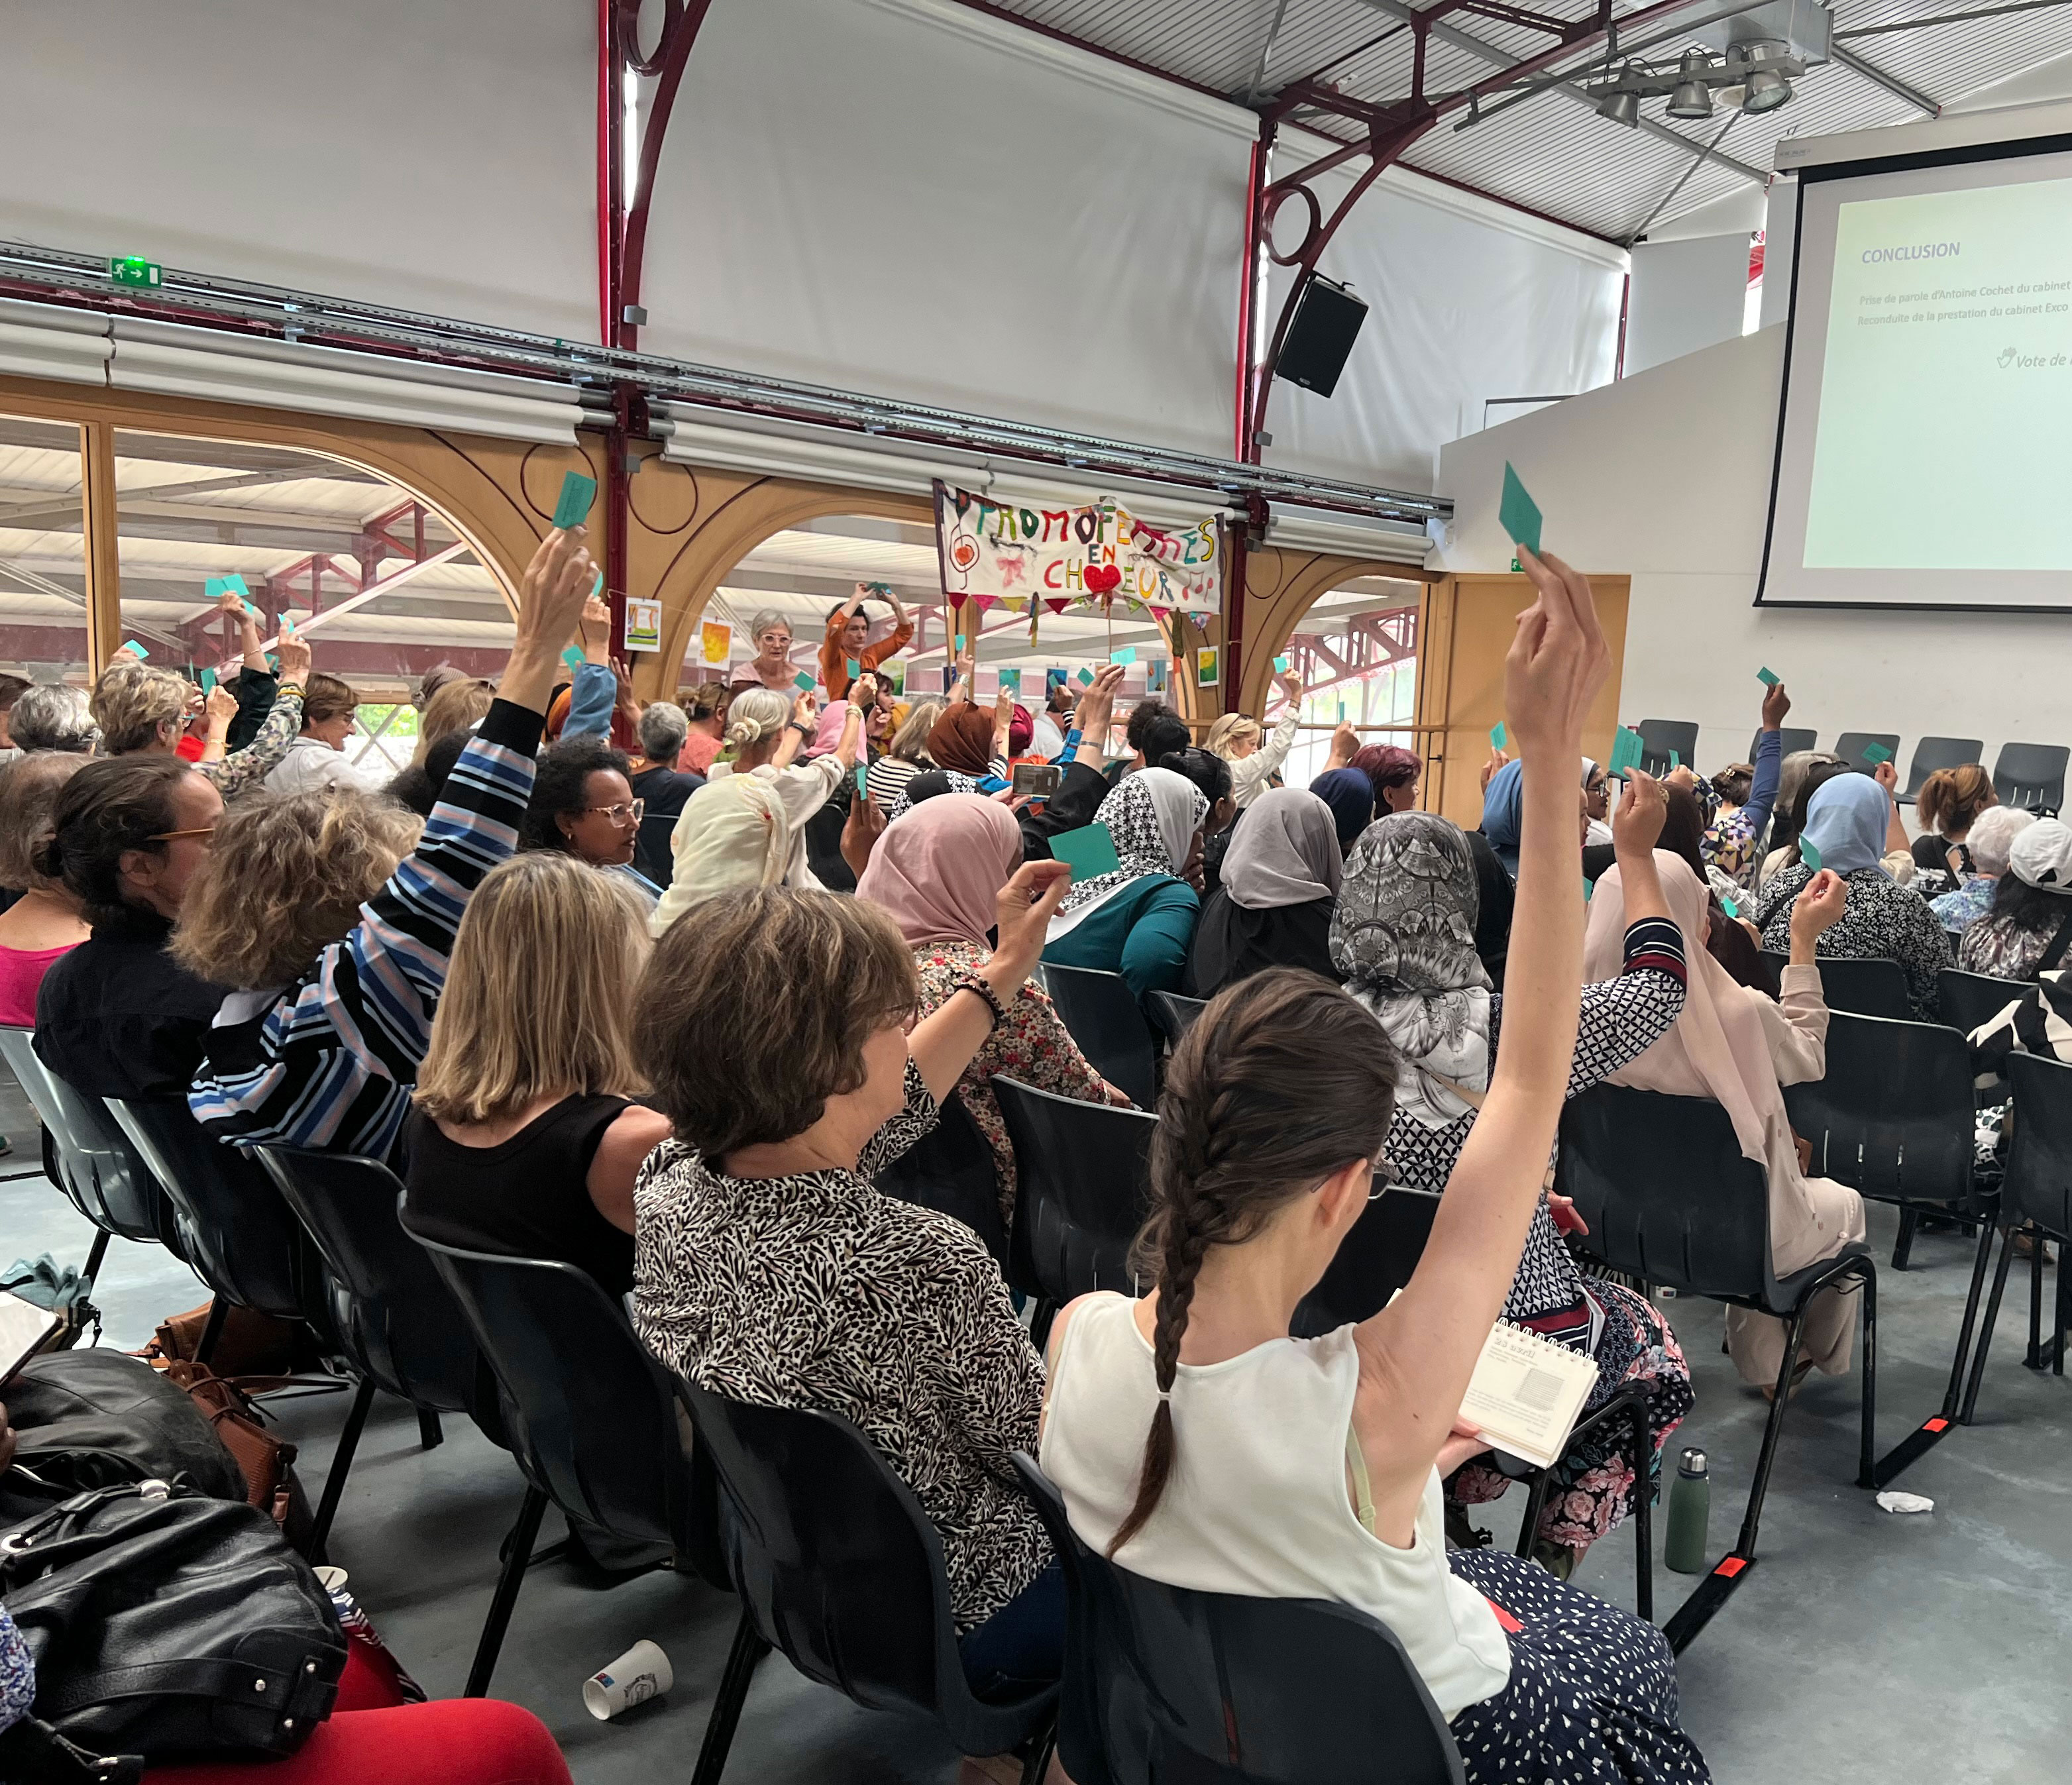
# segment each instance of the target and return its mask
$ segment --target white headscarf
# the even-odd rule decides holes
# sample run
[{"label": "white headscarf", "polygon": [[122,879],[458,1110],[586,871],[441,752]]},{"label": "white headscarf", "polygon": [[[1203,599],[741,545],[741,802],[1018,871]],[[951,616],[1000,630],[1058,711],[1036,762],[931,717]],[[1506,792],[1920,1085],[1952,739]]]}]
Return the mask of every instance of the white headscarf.
[{"label": "white headscarf", "polygon": [[750,774],[711,779],[688,800],[671,835],[674,877],[649,919],[652,935],[659,939],[686,911],[726,892],[742,888],[774,886],[783,880],[791,853],[791,836],[782,803],[772,787]]},{"label": "white headscarf", "polygon": [[1183,871],[1194,836],[1207,816],[1210,802],[1192,781],[1172,771],[1151,767],[1131,775],[1102,802],[1096,821],[1109,829],[1120,864],[1118,870],[1072,886],[1048,927],[1047,940],[1056,941],[1134,880],[1149,875],[1177,877]]}]

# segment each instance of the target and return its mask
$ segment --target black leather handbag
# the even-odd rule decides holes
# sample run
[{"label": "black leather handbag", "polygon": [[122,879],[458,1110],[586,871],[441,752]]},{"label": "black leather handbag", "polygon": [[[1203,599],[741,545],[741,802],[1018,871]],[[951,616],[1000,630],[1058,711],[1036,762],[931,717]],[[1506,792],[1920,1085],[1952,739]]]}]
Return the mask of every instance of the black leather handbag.
[{"label": "black leather handbag", "polygon": [[21,1631],[36,1665],[35,1717],[89,1754],[141,1755],[149,1762],[197,1757],[292,1754],[331,1710],[347,1651],[329,1596],[262,1511],[157,1481],[82,1492],[0,1534],[0,1598]]}]

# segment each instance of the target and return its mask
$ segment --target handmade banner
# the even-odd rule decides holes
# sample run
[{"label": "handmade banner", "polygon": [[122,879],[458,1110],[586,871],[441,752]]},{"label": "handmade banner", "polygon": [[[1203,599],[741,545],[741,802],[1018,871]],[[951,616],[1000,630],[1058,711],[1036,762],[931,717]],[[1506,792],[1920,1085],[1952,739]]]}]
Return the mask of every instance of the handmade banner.
[{"label": "handmade banner", "polygon": [[941,576],[944,594],[953,603],[971,598],[983,606],[1039,598],[1055,610],[1069,603],[1128,602],[1153,609],[1182,611],[1203,616],[1220,612],[1222,590],[1220,518],[1212,513],[1182,529],[1161,529],[1139,518],[1112,497],[1087,505],[1005,505],[939,481],[935,485]]}]

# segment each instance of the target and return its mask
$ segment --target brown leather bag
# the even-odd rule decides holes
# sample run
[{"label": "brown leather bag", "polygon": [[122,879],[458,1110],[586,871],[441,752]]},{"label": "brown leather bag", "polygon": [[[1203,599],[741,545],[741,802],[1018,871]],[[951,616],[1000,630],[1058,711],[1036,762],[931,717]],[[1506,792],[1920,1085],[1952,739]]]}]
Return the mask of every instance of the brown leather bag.
[{"label": "brown leather bag", "polygon": [[[314,1361],[306,1329],[301,1324],[233,1305],[228,1309],[211,1360],[211,1368],[226,1377],[287,1377]],[[154,1362],[194,1359],[213,1303],[166,1318],[139,1354]]]},{"label": "brown leather bag", "polygon": [[207,1365],[175,1358],[158,1365],[164,1376],[186,1392],[235,1459],[246,1483],[248,1503],[269,1513],[294,1545],[299,1548],[298,1534],[309,1528],[309,1508],[294,1470],[297,1447],[274,1436],[263,1424],[264,1416],[249,1396],[235,1384],[216,1376]]}]

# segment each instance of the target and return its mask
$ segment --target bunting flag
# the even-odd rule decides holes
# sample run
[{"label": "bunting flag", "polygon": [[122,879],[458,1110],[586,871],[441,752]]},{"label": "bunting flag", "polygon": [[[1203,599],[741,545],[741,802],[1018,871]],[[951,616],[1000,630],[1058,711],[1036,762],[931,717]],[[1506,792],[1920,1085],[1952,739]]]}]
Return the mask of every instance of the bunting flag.
[{"label": "bunting flag", "polygon": [[1156,598],[1161,605],[1207,613],[1220,612],[1222,522],[1214,512],[1175,529],[1143,521],[1113,498],[1050,507],[1002,503],[937,482],[935,490],[939,567],[945,597],[987,602],[1025,592],[1061,598],[1053,611],[1081,596],[1117,596],[1137,603]]}]

